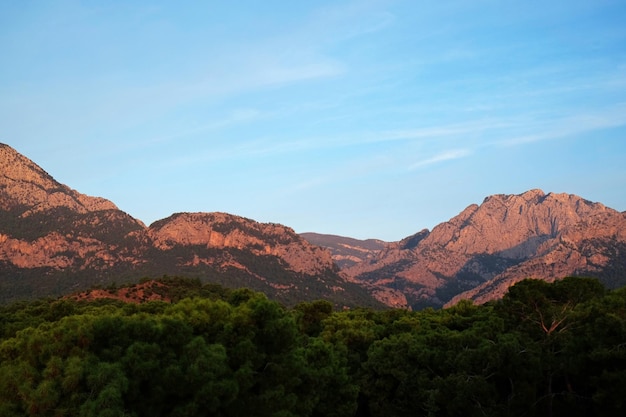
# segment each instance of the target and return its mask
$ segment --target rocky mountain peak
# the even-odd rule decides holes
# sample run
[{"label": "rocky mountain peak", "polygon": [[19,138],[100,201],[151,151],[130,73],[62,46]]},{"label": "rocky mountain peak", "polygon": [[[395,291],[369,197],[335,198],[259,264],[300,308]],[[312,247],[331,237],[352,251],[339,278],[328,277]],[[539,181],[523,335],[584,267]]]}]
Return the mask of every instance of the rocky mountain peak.
[{"label": "rocky mountain peak", "polygon": [[542,199],[546,197],[546,193],[540,189],[532,189],[517,195],[513,194],[496,194],[485,197],[483,201],[483,204],[491,200],[498,200],[503,201],[512,200],[523,200],[529,203],[533,203],[534,204],[539,203]]},{"label": "rocky mountain peak", "polygon": [[79,213],[104,210],[117,210],[115,204],[103,198],[86,196],[59,183],[45,171],[36,164],[6,144],[0,144],[0,208],[7,210],[17,210],[22,218],[33,214],[58,207],[64,207]]},{"label": "rocky mountain peak", "polygon": [[482,302],[501,296],[511,284],[527,277],[535,277],[551,280],[574,274],[601,274],[612,267],[608,263],[620,256],[620,248],[626,243],[626,218],[623,213],[572,194],[548,193],[537,189],[518,194],[497,194],[485,198],[480,205],[472,204],[450,220],[435,226],[430,233],[423,231],[394,244],[389,244],[370,261],[353,265],[345,271],[355,281],[387,287],[406,296],[408,303],[416,306],[435,305],[468,290],[451,302],[466,296]]},{"label": "rocky mountain peak", "polygon": [[0,144],[0,173],[9,180],[24,182],[38,183],[44,186],[56,185],[52,177],[33,162],[6,144]]},{"label": "rocky mountain peak", "polygon": [[507,255],[516,258],[524,258],[535,252],[543,242],[558,237],[575,225],[590,218],[603,215],[608,209],[600,203],[594,203],[571,194],[544,193],[540,190],[532,190],[518,195],[497,194],[485,198],[481,205],[470,205],[456,217],[435,227],[430,235],[423,241],[423,245],[438,245],[452,251],[468,254],[482,253],[493,254],[507,251]]}]

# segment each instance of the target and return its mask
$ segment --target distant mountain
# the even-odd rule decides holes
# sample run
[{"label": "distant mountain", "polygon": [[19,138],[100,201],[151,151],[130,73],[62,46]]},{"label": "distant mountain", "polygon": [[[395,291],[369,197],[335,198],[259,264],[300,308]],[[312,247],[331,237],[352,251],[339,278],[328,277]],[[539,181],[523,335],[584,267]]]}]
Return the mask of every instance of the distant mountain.
[{"label": "distant mountain", "polygon": [[341,306],[367,305],[378,306],[363,287],[347,281],[341,276],[328,251],[311,244],[287,227],[276,224],[264,224],[240,217],[223,213],[177,213],[148,227],[120,210],[110,201],[81,194],[59,183],[37,165],[7,145],[0,144],[0,302],[51,295],[59,295],[92,287],[134,281],[143,276],[183,275],[221,284],[232,288],[244,286],[261,291],[278,300],[288,303],[325,298]]},{"label": "distant mountain", "polygon": [[332,258],[338,266],[342,269],[353,266],[357,263],[365,261],[372,258],[385,247],[386,242],[375,239],[360,240],[336,235],[322,234],[308,232],[299,234],[312,244],[329,249],[332,254]]},{"label": "distant mountain", "polygon": [[[372,259],[354,264],[343,271],[354,281],[371,286],[385,288],[394,294],[393,305],[416,308],[453,303],[463,298],[470,298],[480,303],[501,297],[512,284],[525,278],[532,277],[550,281],[567,276],[578,275],[599,277],[609,288],[626,285],[626,214],[569,194],[544,193],[540,190],[532,190],[519,195],[495,195],[486,198],[481,205],[471,205],[451,220],[437,226],[430,232],[425,230],[396,243],[390,243]],[[389,291],[378,297],[389,304]]]},{"label": "distant mountain", "polygon": [[440,307],[468,297],[480,303],[502,296],[513,283],[530,276],[550,281],[572,275],[597,276],[609,289],[626,285],[626,214],[571,194],[557,194],[534,190],[518,195],[496,195],[488,197],[479,205],[473,204],[453,218],[430,230],[422,230],[398,242],[385,242],[311,233],[297,234],[290,228],[279,224],[263,223],[225,213],[178,213],[149,226],[121,211],[109,200],[84,195],[56,181],[40,167],[7,145],[0,144],[0,302],[45,296],[56,296],[87,289],[96,285],[103,287],[137,281],[141,277],[183,276],[232,288],[245,287],[264,292],[270,297],[288,304],[325,298],[340,306],[388,306],[406,308]]},{"label": "distant mountain", "polygon": [[147,239],[151,245],[145,256],[151,261],[148,273],[193,276],[198,276],[207,282],[218,283],[228,287],[248,287],[265,293],[269,296],[289,304],[323,298],[328,299],[341,306],[367,305],[372,306],[379,305],[362,286],[350,282],[340,275],[338,267],[333,263],[330,252],[308,242],[288,227],[272,223],[261,223],[245,218],[224,213],[178,213],[154,223],[147,229]]}]

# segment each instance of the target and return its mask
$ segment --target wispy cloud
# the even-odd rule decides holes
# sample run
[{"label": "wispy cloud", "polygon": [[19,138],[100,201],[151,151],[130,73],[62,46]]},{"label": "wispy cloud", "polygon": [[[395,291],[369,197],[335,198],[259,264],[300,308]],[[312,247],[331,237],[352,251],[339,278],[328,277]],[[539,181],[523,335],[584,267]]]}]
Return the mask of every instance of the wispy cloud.
[{"label": "wispy cloud", "polygon": [[320,40],[326,41],[331,40],[335,42],[348,40],[372,33],[378,32],[392,25],[396,19],[395,15],[384,9],[376,2],[351,1],[343,4],[336,4],[324,7],[318,10],[311,16],[310,20],[303,28],[302,34],[308,36],[314,35]]},{"label": "wispy cloud", "polygon": [[457,159],[465,157],[473,153],[467,149],[453,149],[437,154],[433,156],[416,162],[409,166],[410,171],[416,170],[427,166],[443,162]]},{"label": "wispy cloud", "polygon": [[621,103],[613,107],[587,112],[583,112],[576,114],[572,114],[553,120],[536,122],[531,128],[530,133],[519,136],[514,136],[498,141],[496,145],[507,146],[514,146],[527,144],[540,141],[559,139],[573,136],[598,130],[626,126],[626,103]]},{"label": "wispy cloud", "polygon": [[487,131],[513,127],[514,122],[510,120],[489,118],[487,119],[462,123],[454,123],[442,125],[438,125],[383,131],[371,134],[368,140],[370,142],[405,141],[424,139],[433,139],[454,137],[458,138],[465,137],[481,133]]}]

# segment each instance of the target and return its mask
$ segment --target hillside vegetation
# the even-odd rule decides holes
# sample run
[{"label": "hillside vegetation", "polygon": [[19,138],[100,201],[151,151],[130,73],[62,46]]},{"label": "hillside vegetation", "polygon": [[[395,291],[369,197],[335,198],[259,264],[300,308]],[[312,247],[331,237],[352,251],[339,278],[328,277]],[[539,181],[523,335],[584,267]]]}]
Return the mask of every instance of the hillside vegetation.
[{"label": "hillside vegetation", "polygon": [[306,302],[289,309],[262,294],[246,289],[231,290],[190,280],[170,278],[148,288],[166,301],[127,303],[113,299],[56,299],[0,306],[0,416],[137,416],[484,416],[623,416],[626,397],[626,289],[607,291],[596,279],[566,278],[552,283],[528,279],[513,286],[503,299],[479,307],[466,300],[448,309],[419,311],[362,309],[335,311],[328,301]]}]

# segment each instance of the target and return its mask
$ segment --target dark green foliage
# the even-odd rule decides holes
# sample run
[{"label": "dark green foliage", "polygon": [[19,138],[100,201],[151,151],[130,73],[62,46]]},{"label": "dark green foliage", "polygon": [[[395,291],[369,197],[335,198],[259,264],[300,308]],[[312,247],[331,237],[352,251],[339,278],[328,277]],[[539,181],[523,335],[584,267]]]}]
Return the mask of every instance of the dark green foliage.
[{"label": "dark green foliage", "polygon": [[319,300],[310,303],[306,302],[298,304],[294,309],[296,316],[298,325],[300,332],[308,336],[318,336],[321,332],[323,328],[323,320],[329,317],[333,311],[333,305],[329,301]]},{"label": "dark green foliage", "polygon": [[[226,234],[236,229],[264,243],[242,249],[209,247],[205,244],[197,245],[167,245],[157,248],[142,225],[118,210],[100,210],[95,212],[79,213],[65,207],[56,207],[41,213],[33,213],[25,218],[20,217],[27,207],[16,207],[0,212],[0,232],[21,241],[34,242],[53,233],[63,236],[64,243],[53,256],[57,262],[51,262],[48,266],[28,268],[18,267],[9,262],[0,261],[0,304],[49,296],[56,297],[77,291],[85,291],[97,285],[107,288],[113,283],[120,285],[137,282],[141,277],[157,278],[164,274],[194,277],[203,282],[234,288],[246,287],[266,294],[272,299],[287,305],[294,305],[302,301],[311,301],[322,298],[332,300],[336,306],[361,306],[384,308],[363,286],[346,282],[339,274],[338,268],[333,265],[311,274],[298,273],[279,256],[264,253],[266,246],[284,245],[299,242],[300,238],[293,230],[278,227],[261,228],[254,222],[236,218],[212,225],[213,230]],[[92,247],[90,252],[77,254],[72,247]],[[158,229],[172,218],[154,224],[153,228]]]},{"label": "dark green foliage", "polygon": [[71,234],[75,238],[83,236],[97,239],[103,242],[118,245],[125,242],[129,233],[134,231],[141,230],[141,226],[130,217],[116,210],[104,210],[93,212],[79,213],[67,207],[60,206],[41,212],[33,213],[24,218],[20,216],[27,208],[16,208],[12,210],[0,210],[0,221],[3,233],[28,241],[33,241],[54,232],[63,235]]},{"label": "dark green foliage", "polygon": [[552,283],[528,279],[513,287],[503,300],[479,307],[466,300],[449,309],[414,312],[399,310],[375,311],[367,309],[336,311],[328,301],[305,302],[289,309],[250,289],[228,290],[196,280],[162,277],[163,290],[174,301],[130,304],[109,300],[92,301],[46,300],[0,307],[0,416],[234,416],[555,416],[623,415],[626,404],[626,290],[607,291],[594,279],[568,278]]}]

